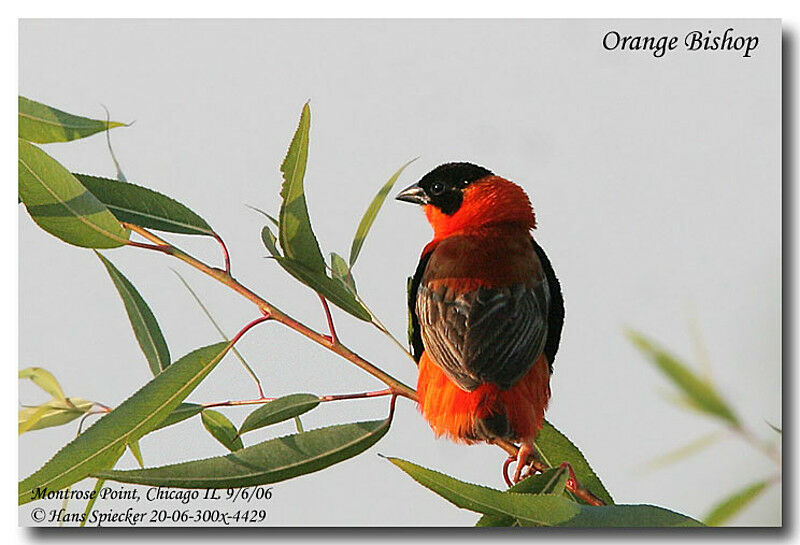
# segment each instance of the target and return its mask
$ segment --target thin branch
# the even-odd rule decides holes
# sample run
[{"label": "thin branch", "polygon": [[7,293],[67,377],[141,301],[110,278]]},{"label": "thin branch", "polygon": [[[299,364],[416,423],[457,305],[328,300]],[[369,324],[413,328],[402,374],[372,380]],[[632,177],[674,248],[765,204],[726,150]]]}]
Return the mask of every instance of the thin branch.
[{"label": "thin branch", "polygon": [[[184,278],[175,269],[170,269],[175,273],[186,288],[193,297],[201,309],[223,339],[229,342],[229,338],[221,328],[199,297]],[[261,381],[253,369],[250,367],[236,347],[232,347],[232,351],[255,383],[257,387],[260,398],[264,398],[264,393]]]},{"label": "thin branch", "polygon": [[168,246],[170,250],[168,254],[188,264],[227,286],[252,302],[272,319],[296,331],[311,340],[344,358],[392,388],[397,394],[410,399],[416,402],[416,392],[411,388],[362,358],[341,343],[334,344],[328,336],[315,331],[291,317],[247,288],[231,277],[229,273],[221,269],[211,267],[184,252],[143,228],[130,224],[122,224],[159,246]]},{"label": "thin branch", "polygon": [[[359,399],[391,395],[394,393],[390,387],[383,390],[363,392],[350,394],[343,394],[319,396],[320,402],[340,401],[344,400]],[[202,408],[242,406],[247,405],[265,404],[273,401],[279,398],[275,397],[263,397],[244,400],[232,400],[202,404]]]},{"label": "thin branch", "polygon": [[229,275],[231,270],[230,265],[230,257],[229,252],[226,245],[224,241],[218,234],[214,233],[213,236],[217,241],[220,245],[223,252],[225,268],[224,270]]},{"label": "thin branch", "polygon": [[331,342],[334,344],[339,344],[339,342],[335,329],[331,313],[326,299],[321,293],[317,293],[319,297],[323,307],[329,329]]}]

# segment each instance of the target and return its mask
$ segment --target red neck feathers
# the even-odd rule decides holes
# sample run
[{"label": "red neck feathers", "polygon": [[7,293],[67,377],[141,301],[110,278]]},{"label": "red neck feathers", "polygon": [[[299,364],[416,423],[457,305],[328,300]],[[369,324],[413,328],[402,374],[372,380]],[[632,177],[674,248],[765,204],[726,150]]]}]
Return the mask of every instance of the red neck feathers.
[{"label": "red neck feathers", "polygon": [[469,185],[463,192],[463,200],[459,209],[452,215],[445,214],[432,205],[426,205],[424,209],[426,216],[434,231],[434,241],[459,233],[495,224],[516,224],[529,230],[536,228],[535,216],[529,199],[522,188],[503,178],[496,176],[487,176]]}]

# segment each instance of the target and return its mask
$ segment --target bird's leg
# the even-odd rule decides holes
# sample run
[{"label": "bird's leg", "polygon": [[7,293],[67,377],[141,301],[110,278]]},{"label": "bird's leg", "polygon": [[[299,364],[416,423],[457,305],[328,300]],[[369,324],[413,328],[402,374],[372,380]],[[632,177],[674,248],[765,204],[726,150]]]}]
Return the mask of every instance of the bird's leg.
[{"label": "bird's leg", "polygon": [[534,455],[535,451],[532,441],[523,440],[518,450],[516,460],[517,462],[514,474],[513,481],[515,483],[521,481],[522,471],[530,462],[534,460]]}]

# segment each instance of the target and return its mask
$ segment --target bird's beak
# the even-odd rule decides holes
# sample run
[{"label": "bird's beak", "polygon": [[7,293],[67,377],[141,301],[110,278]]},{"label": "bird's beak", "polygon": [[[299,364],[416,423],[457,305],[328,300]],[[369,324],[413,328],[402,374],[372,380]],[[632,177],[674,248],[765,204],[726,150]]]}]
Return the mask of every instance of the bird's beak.
[{"label": "bird's beak", "polygon": [[430,204],[430,201],[423,188],[416,184],[414,184],[401,191],[396,197],[396,200],[408,202],[415,204],[424,205]]}]

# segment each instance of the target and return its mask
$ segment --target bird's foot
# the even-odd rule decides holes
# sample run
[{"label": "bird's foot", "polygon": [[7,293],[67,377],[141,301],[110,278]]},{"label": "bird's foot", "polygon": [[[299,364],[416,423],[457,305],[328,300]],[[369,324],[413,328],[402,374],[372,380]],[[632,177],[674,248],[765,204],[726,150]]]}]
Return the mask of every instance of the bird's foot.
[{"label": "bird's foot", "polygon": [[[510,456],[505,462],[503,468],[503,475],[506,482],[509,487],[531,474],[531,463],[536,460],[535,454],[535,450],[532,443],[523,441],[519,448],[516,456]],[[512,478],[509,478],[508,471],[510,464],[516,461],[516,467]],[[527,467],[527,471],[523,472]]]}]

